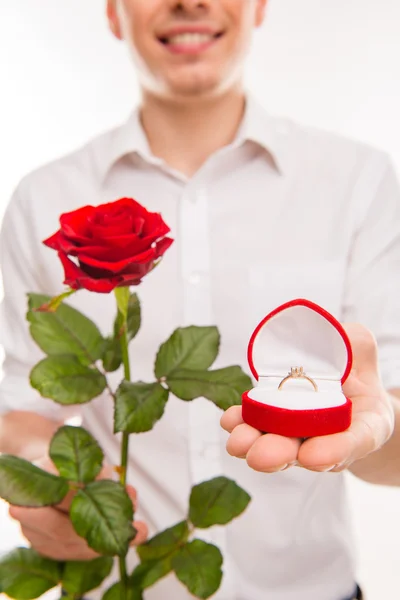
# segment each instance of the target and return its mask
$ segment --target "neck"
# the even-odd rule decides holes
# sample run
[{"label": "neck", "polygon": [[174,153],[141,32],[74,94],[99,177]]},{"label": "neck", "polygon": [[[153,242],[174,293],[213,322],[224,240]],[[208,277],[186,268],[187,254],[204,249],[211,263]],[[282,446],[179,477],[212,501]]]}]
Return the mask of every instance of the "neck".
[{"label": "neck", "polygon": [[210,155],[233,141],[243,116],[245,103],[245,98],[242,90],[232,90],[214,99],[176,102],[159,98],[144,92],[141,113],[142,124],[146,133],[152,153],[163,160],[171,167],[190,177],[196,173]]}]

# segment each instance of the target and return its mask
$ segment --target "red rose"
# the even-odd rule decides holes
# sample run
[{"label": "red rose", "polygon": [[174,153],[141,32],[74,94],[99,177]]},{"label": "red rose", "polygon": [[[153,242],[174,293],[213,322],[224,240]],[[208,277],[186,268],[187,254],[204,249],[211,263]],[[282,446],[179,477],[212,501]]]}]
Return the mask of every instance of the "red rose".
[{"label": "red rose", "polygon": [[157,259],[161,257],[172,243],[172,239],[165,236],[170,230],[163,220],[160,214],[149,212],[135,200],[127,198],[95,207],[87,206],[60,216],[60,230],[42,243],[57,250],[65,272],[65,284],[74,289],[84,288],[90,291],[108,293],[117,287],[136,285],[140,283],[142,278],[153,268]]}]

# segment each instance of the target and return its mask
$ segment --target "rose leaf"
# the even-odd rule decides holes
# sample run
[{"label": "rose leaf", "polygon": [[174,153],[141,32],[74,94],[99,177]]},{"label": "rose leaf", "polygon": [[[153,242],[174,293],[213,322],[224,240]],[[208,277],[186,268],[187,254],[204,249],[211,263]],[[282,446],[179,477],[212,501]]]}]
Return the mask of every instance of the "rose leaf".
[{"label": "rose leaf", "polygon": [[175,371],[167,377],[166,382],[170,390],[174,395],[183,400],[189,401],[199,397],[205,397],[211,401],[224,411],[234,405],[240,405],[242,401],[242,394],[253,386],[251,380],[238,365],[213,371],[206,371],[183,369]]},{"label": "rose leaf", "polygon": [[66,562],[62,577],[62,588],[71,595],[82,595],[99,587],[103,581],[107,578],[111,571],[113,566],[113,559],[110,557],[100,557],[91,561],[78,562],[74,561]]},{"label": "rose leaf", "polygon": [[177,370],[184,369],[197,369],[201,370],[208,369],[213,363],[218,355],[220,340],[220,336],[217,327],[206,327],[189,326],[189,327],[176,329],[172,335],[160,348],[156,358],[155,367],[155,374],[158,379],[173,375]]},{"label": "rose leaf", "polygon": [[91,548],[100,554],[107,556],[124,556],[127,552],[129,543],[134,537],[136,533],[132,525],[133,515],[133,509],[132,502],[125,490],[119,483],[109,480],[101,480],[89,484],[83,489],[79,490],[72,502],[70,513],[70,517],[75,530],[78,534],[86,540]]},{"label": "rose leaf", "polygon": [[9,553],[0,557],[0,592],[16,600],[32,600],[41,596],[58,585],[61,578],[61,563],[40,556],[37,552],[32,549],[24,548],[17,548]]},{"label": "rose leaf", "polygon": [[189,520],[198,528],[207,528],[216,525],[224,525],[241,514],[245,510],[251,499],[249,495],[233,481],[225,477],[221,476],[194,486],[191,493],[190,500]]},{"label": "rose leaf", "polygon": [[175,551],[187,541],[189,534],[189,529],[187,521],[183,521],[158,534],[136,549],[141,561],[152,561],[162,559],[173,553]]},{"label": "rose leaf", "polygon": [[163,416],[164,411],[170,392],[158,383],[149,384],[141,382],[133,383],[124,380],[117,391],[115,404],[114,427],[115,434],[117,432],[138,433],[150,431],[158,420]]},{"label": "rose leaf", "polygon": [[104,375],[96,369],[83,365],[75,355],[61,355],[59,356],[50,356],[37,364],[31,372],[30,377],[31,384],[44,398],[50,398],[60,404],[64,405],[83,404],[88,402],[102,393],[106,387],[107,383]]},{"label": "rose leaf", "polygon": [[172,554],[164,558],[158,560],[142,562],[134,570],[130,579],[132,587],[139,588],[143,590],[152,586],[158,581],[167,575],[172,571],[172,558],[174,554],[173,552]]},{"label": "rose leaf", "polygon": [[[110,588],[105,593],[102,598],[102,600],[121,600],[122,594],[122,588],[121,583],[116,583]],[[127,598],[126,600],[143,600],[142,589],[136,586],[131,585],[128,589]]]},{"label": "rose leaf", "polygon": [[55,434],[52,439],[50,445],[49,454],[51,459],[57,468],[61,476],[70,481],[81,483],[88,483],[96,479],[101,470],[104,457],[103,452],[98,443],[90,433],[83,428],[71,426],[62,426]]},{"label": "rose leaf", "polygon": [[220,550],[215,546],[198,539],[196,539],[184,545],[172,560],[173,568],[177,577],[188,589],[190,593],[199,598],[206,599],[213,595],[219,588],[222,578],[223,573],[221,568],[223,560]]},{"label": "rose leaf", "polygon": [[36,508],[55,505],[61,502],[69,491],[69,487],[68,482],[64,479],[51,474],[35,466],[28,461],[11,455],[3,454],[0,457],[0,497],[9,503],[18,506],[31,507]]},{"label": "rose leaf", "polygon": [[[117,315],[114,325],[114,331],[112,336],[106,340],[102,359],[104,368],[108,372],[112,372],[118,369],[122,363],[122,357],[120,340],[122,323],[121,316]],[[141,323],[141,308],[139,299],[137,294],[131,294],[129,300],[128,304],[127,321],[126,325],[128,342],[132,341],[139,331]]]},{"label": "rose leaf", "polygon": [[75,355],[81,363],[86,365],[93,364],[102,357],[105,342],[97,326],[89,319],[81,313],[63,302],[55,311],[45,312],[36,310],[47,302],[51,301],[51,297],[33,293],[28,295],[28,309],[27,318],[30,324],[30,332],[32,337],[41,349],[49,356],[71,354]]}]

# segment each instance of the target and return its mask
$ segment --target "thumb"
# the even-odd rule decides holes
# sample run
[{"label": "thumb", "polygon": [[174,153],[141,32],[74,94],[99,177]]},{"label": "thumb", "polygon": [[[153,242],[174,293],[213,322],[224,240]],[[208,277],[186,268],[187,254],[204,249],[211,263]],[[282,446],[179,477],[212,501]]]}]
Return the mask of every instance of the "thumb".
[{"label": "thumb", "polygon": [[[144,543],[148,536],[148,527],[144,522],[140,521],[134,521],[133,525],[136,531],[136,535],[129,545],[133,546],[137,546]],[[135,489],[131,485],[127,485],[126,490],[133,504],[135,513],[137,509],[137,493]]]},{"label": "thumb", "polygon": [[137,509],[137,494],[136,490],[132,486],[128,484],[126,487],[126,491],[132,502],[135,513]]},{"label": "thumb", "polygon": [[378,353],[376,340],[372,332],[361,324],[356,323],[344,324],[344,328],[349,338],[353,353],[353,373],[359,376],[376,379],[379,375],[378,366]]}]

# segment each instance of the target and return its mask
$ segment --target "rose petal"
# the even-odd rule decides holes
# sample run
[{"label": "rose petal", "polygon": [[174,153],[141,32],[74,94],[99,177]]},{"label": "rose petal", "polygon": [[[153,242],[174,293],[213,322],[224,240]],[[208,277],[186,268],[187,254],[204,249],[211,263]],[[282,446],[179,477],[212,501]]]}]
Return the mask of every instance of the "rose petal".
[{"label": "rose petal", "polygon": [[[172,239],[164,237],[170,230],[159,213],[152,213],[130,197],[122,199],[95,207],[89,205],[62,215],[60,219],[61,229],[44,241],[46,245],[58,251],[65,273],[65,283],[74,289],[85,288],[91,291],[107,293],[119,286],[138,285],[143,277],[153,269],[156,259],[161,257],[172,243]],[[79,266],[72,261],[68,255],[78,257]]]},{"label": "rose petal", "polygon": [[[101,245],[85,246],[78,247],[61,236],[59,241],[60,245],[60,249],[70,254],[79,258],[89,256],[93,258],[110,262],[127,259],[137,256],[150,249],[157,239],[152,237],[141,239],[131,235],[129,244],[120,247],[116,246]],[[96,243],[100,244],[101,240],[98,240]]]},{"label": "rose petal", "polygon": [[98,213],[103,215],[114,214],[119,214],[122,209],[128,209],[130,214],[134,215],[136,217],[142,217],[146,220],[148,213],[147,209],[135,200],[131,198],[124,197],[118,200],[108,203],[103,204],[98,207]]},{"label": "rose petal", "polygon": [[170,228],[166,224],[159,213],[148,213],[143,230],[143,235],[150,235],[157,231],[160,237],[164,237],[163,236],[170,232]]},{"label": "rose petal", "polygon": [[[144,236],[143,233],[140,237],[133,233],[129,235],[107,237],[107,238],[103,240],[97,239],[92,241],[93,245],[106,245],[111,248],[123,248],[132,244],[134,240],[137,240],[138,246],[140,250],[144,250],[152,245],[151,244],[165,235],[160,235],[159,231],[156,230],[149,235]],[[91,246],[92,244],[87,245]]]},{"label": "rose petal", "polygon": [[117,261],[112,261],[100,260],[84,254],[80,254],[79,259],[80,263],[108,271],[116,274],[124,270],[128,265],[135,264],[145,263],[155,259],[155,248],[151,248],[142,253]]},{"label": "rose petal", "polygon": [[132,220],[132,230],[138,237],[142,234],[144,226],[145,226],[145,219],[143,218],[136,218]]},{"label": "rose petal", "polygon": [[64,268],[65,277],[64,284],[76,290],[83,288],[93,292],[104,293],[109,293],[120,283],[121,279],[115,277],[107,279],[96,279],[92,278],[69,259],[68,256],[61,252],[58,253],[61,262]]},{"label": "rose petal", "polygon": [[172,244],[174,240],[171,238],[163,238],[163,239],[158,242],[157,242],[155,250],[156,252],[156,256],[154,257],[158,258],[163,255],[166,251]]},{"label": "rose petal", "polygon": [[97,224],[91,226],[91,234],[92,238],[103,239],[112,236],[124,235],[133,233],[133,225],[131,216],[126,216],[118,220],[113,220],[111,223],[99,225]]},{"label": "rose petal", "polygon": [[94,214],[95,207],[88,205],[74,211],[62,214],[60,217],[61,231],[67,236],[76,239],[86,239],[91,237],[88,225],[90,217]]},{"label": "rose petal", "polygon": [[58,230],[58,231],[48,238],[44,240],[43,241],[42,243],[47,246],[51,248],[56,250],[60,250],[62,247],[62,235],[61,230]]}]

